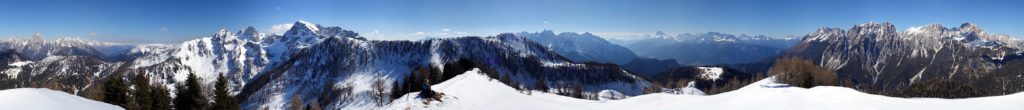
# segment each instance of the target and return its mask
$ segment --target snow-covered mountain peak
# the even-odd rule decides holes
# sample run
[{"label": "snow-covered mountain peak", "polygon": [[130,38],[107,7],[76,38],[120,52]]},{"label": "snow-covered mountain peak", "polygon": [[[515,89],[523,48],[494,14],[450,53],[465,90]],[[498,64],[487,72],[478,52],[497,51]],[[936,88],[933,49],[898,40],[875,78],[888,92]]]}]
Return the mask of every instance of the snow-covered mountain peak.
[{"label": "snow-covered mountain peak", "polygon": [[662,31],[658,31],[652,36],[651,37],[651,38],[662,39],[674,39],[675,36],[672,36],[667,34]]},{"label": "snow-covered mountain peak", "polygon": [[263,37],[254,27],[250,26],[236,33],[240,39],[252,40],[253,41],[258,41],[262,40],[262,36]]},{"label": "snow-covered mountain peak", "polygon": [[289,30],[285,32],[284,36],[314,36],[320,31],[319,29],[319,25],[315,24],[305,21],[300,20],[295,22]]},{"label": "snow-covered mountain peak", "polygon": [[903,37],[906,39],[936,39],[949,40],[961,42],[966,43],[970,43],[973,45],[1000,45],[1009,46],[1015,48],[1019,46],[1019,41],[1013,39],[1006,35],[990,35],[984,31],[978,26],[975,24],[969,23],[965,23],[958,27],[945,27],[940,24],[931,24],[923,26],[911,27],[907,29],[904,33]]},{"label": "snow-covered mountain peak", "polygon": [[347,30],[340,27],[334,26],[330,26],[332,27],[322,27],[319,32],[318,34],[322,37],[343,37],[361,39],[365,39],[361,37],[360,38],[359,34],[353,31]]},{"label": "snow-covered mountain peak", "polygon": [[575,62],[585,62],[589,61],[607,63],[614,63],[621,64],[626,63],[637,56],[633,53],[626,48],[621,46],[615,45],[600,37],[588,32],[585,32],[581,34],[574,32],[562,32],[556,35],[550,30],[546,30],[541,32],[521,32],[517,34],[533,41]]},{"label": "snow-covered mountain peak", "polygon": [[212,37],[216,38],[225,39],[234,39],[237,37],[225,28],[223,27],[221,28],[219,28],[217,32],[212,35]]},{"label": "snow-covered mountain peak", "polygon": [[834,28],[822,27],[824,28],[820,28],[814,32],[808,34],[806,38],[805,36],[803,40],[804,42],[819,41],[823,41],[827,40],[833,36],[838,36],[844,34],[845,34],[845,30],[838,28]]},{"label": "snow-covered mountain peak", "polygon": [[670,35],[662,31],[658,31],[654,33],[656,34],[650,35],[648,34],[646,38],[647,39],[660,40],[672,42],[681,42],[687,39],[682,38],[683,35],[681,34],[676,36]]},{"label": "snow-covered mountain peak", "polygon": [[788,35],[784,37],[783,40],[791,40],[801,38],[794,35]]},{"label": "snow-covered mountain peak", "polygon": [[555,36],[556,34],[551,30],[542,30],[544,31],[540,32],[540,35],[543,36]]},{"label": "snow-covered mountain peak", "polygon": [[945,28],[945,27],[940,24],[927,24],[929,25],[921,26],[909,27],[905,32],[912,34],[938,34],[948,29]]},{"label": "snow-covered mountain peak", "polygon": [[67,55],[90,56],[94,56],[104,58],[112,57],[120,53],[125,52],[135,45],[128,44],[112,43],[89,40],[73,37],[60,38],[53,40],[44,40],[35,36],[31,39],[27,39],[11,38],[5,41],[0,41],[0,48],[15,49],[23,55],[31,59],[37,60],[52,55]]},{"label": "snow-covered mountain peak", "polygon": [[589,32],[585,32],[580,35],[587,36],[595,36],[597,35],[593,35],[593,34]]},{"label": "snow-covered mountain peak", "polygon": [[930,24],[922,26],[909,27],[904,31],[897,31],[892,23],[879,23],[871,22],[862,24],[856,25],[846,31],[839,28],[821,28],[817,31],[809,34],[805,37],[804,42],[818,41],[841,42],[859,43],[866,40],[877,41],[885,41],[908,40],[925,44],[929,44],[925,47],[937,47],[938,42],[947,41],[956,41],[964,43],[969,43],[982,45],[999,44],[1018,44],[1010,38],[999,37],[1001,35],[987,35],[981,28],[974,24],[968,23],[963,23],[960,27],[952,28],[945,27],[940,24]]},{"label": "snow-covered mountain peak", "polygon": [[[703,34],[699,36],[696,36],[695,40],[698,42],[712,43],[729,42],[735,42],[740,40],[740,38],[734,35],[717,32],[708,32]],[[741,37],[750,37],[746,35],[745,35],[741,35]]]},{"label": "snow-covered mountain peak", "polygon": [[982,31],[978,26],[974,24],[969,22],[966,22],[962,24],[961,25],[959,28],[960,30],[973,31]]},{"label": "snow-covered mountain peak", "polygon": [[661,32],[660,30],[656,32],[655,35],[668,35],[662,31]]},{"label": "snow-covered mountain peak", "polygon": [[860,34],[868,34],[872,33],[885,34],[893,34],[897,32],[895,26],[892,24],[888,22],[883,23],[869,22],[870,23],[866,23],[854,26],[850,31],[853,32]]},{"label": "snow-covered mountain peak", "polygon": [[315,32],[319,31],[319,27],[321,27],[317,24],[316,24],[306,21],[302,20],[298,20],[295,25],[292,26],[300,26],[305,27],[309,29],[310,29]]}]

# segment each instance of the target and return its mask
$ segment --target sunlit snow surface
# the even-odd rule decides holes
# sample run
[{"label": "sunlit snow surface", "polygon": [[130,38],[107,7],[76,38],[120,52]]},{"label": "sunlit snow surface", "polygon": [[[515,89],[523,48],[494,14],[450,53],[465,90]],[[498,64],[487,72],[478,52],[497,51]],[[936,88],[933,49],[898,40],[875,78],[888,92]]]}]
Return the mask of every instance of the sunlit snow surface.
[{"label": "sunlit snow surface", "polygon": [[711,80],[718,80],[724,71],[721,67],[698,67],[698,69],[702,71],[701,75],[701,78]]},{"label": "sunlit snow surface", "polygon": [[848,88],[827,86],[808,89],[791,87],[773,88],[766,88],[758,85],[772,85],[768,79],[759,81],[735,91],[710,96],[690,95],[678,95],[659,93],[643,95],[619,100],[599,101],[578,99],[546,93],[534,92],[530,95],[518,91],[475,71],[470,71],[445,82],[432,86],[433,90],[446,94],[442,102],[435,101],[425,105],[422,100],[415,98],[416,93],[410,93],[396,100],[383,109],[416,109],[463,110],[499,110],[503,109],[516,110],[604,110],[648,110],[683,109],[706,110],[762,110],[766,109],[787,110],[896,110],[917,109],[940,110],[1019,110],[1024,108],[1024,94],[1015,94],[1002,96],[961,99],[913,98],[897,98],[863,93]]},{"label": "sunlit snow surface", "polygon": [[0,90],[0,110],[124,110],[117,106],[84,98],[63,92],[51,90],[43,88],[19,88],[15,89]]}]

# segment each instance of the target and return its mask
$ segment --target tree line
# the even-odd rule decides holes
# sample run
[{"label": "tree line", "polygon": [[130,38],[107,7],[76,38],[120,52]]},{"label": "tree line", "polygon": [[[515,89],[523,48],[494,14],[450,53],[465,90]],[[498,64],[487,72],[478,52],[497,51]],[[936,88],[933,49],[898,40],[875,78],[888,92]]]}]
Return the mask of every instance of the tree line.
[{"label": "tree line", "polygon": [[202,79],[196,77],[195,73],[189,73],[187,78],[183,83],[176,85],[176,90],[174,93],[176,97],[172,98],[170,90],[162,85],[158,84],[150,83],[150,79],[144,74],[140,72],[130,78],[130,83],[122,73],[115,73],[107,77],[100,90],[97,94],[100,101],[119,106],[128,110],[240,110],[239,102],[234,96],[229,93],[228,82],[226,78],[222,75],[218,76],[213,89],[212,98],[207,98],[204,87],[201,82]]}]

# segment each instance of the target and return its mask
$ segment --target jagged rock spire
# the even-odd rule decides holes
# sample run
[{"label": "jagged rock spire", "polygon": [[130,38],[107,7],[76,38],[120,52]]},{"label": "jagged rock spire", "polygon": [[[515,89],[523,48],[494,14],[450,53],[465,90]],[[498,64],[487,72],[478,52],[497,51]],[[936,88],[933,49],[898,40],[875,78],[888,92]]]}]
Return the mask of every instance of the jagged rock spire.
[{"label": "jagged rock spire", "polygon": [[263,38],[260,37],[260,34],[254,27],[250,26],[244,29],[245,30],[241,30],[236,34],[239,35],[240,40],[241,39],[246,39],[250,40],[259,41]]}]

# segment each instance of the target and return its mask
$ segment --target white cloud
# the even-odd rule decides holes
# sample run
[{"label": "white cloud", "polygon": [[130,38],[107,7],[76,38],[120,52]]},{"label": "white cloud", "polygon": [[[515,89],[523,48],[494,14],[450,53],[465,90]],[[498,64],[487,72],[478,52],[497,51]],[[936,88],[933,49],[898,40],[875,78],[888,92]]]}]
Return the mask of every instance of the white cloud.
[{"label": "white cloud", "polygon": [[360,35],[369,39],[382,40],[420,40],[426,38],[438,38],[453,37],[457,37],[470,36],[469,32],[460,31],[447,28],[442,28],[437,30],[431,31],[425,31],[403,32],[386,33],[376,29],[372,31],[360,33]]},{"label": "white cloud", "polygon": [[167,31],[170,29],[166,27],[162,27],[161,29],[160,27],[160,31]]},{"label": "white cloud", "polygon": [[428,32],[419,31],[415,32],[408,35],[418,35],[416,36],[423,35],[427,35],[430,33]]},{"label": "white cloud", "polygon": [[592,32],[593,34],[606,39],[616,39],[625,40],[641,38],[641,37],[652,34],[653,33],[634,32]]},{"label": "white cloud", "polygon": [[430,38],[451,37],[458,37],[469,36],[470,34],[471,33],[461,31],[453,30],[445,28],[444,29],[440,29],[440,32],[418,31],[410,33],[400,33],[396,34],[401,38],[398,39],[417,40],[415,39]]},{"label": "white cloud", "polygon": [[469,34],[470,33],[458,31],[454,31],[455,34],[460,36],[464,36]]},{"label": "white cloud", "polygon": [[384,37],[388,37],[384,35],[380,32],[381,31],[375,29],[371,32],[367,33],[361,33],[360,36],[361,36],[372,39],[387,39]]},{"label": "white cloud", "polygon": [[274,34],[279,34],[279,35],[284,33],[291,28],[294,24],[290,23],[285,23],[283,24],[279,24],[271,26],[268,32]]}]

